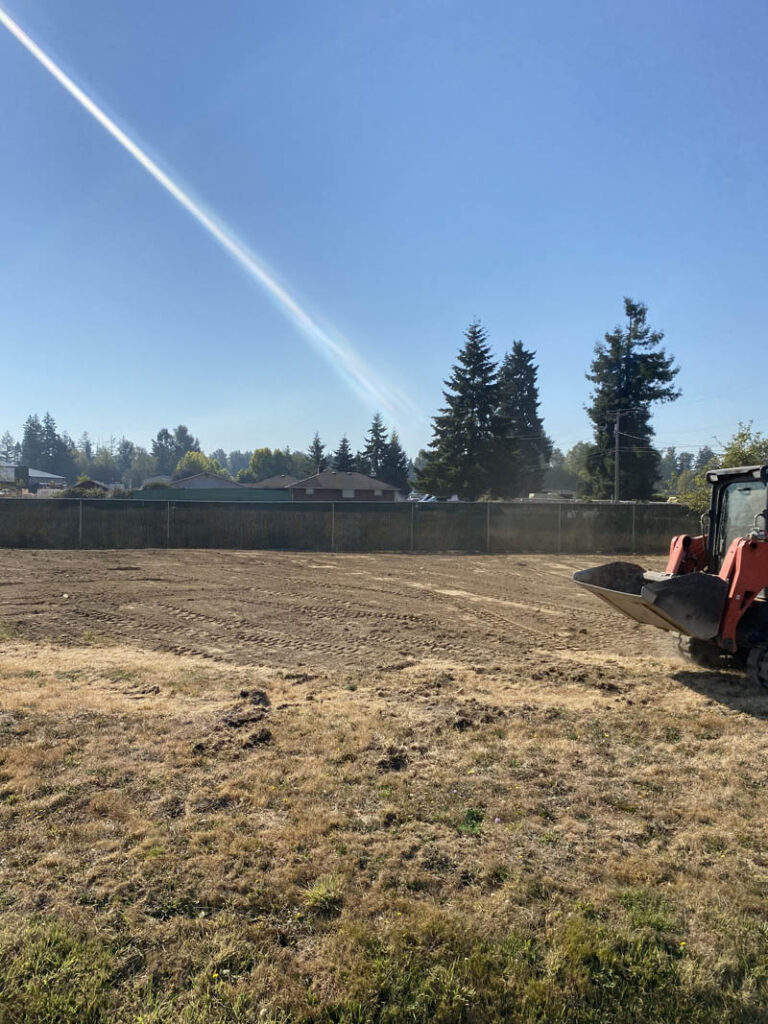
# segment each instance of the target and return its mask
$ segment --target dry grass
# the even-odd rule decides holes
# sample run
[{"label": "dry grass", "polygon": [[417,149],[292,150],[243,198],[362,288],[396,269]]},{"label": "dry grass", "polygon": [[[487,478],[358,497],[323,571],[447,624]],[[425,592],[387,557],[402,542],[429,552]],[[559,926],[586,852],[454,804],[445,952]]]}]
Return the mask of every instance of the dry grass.
[{"label": "dry grass", "polygon": [[47,646],[8,637],[0,657],[0,1022],[76,1022],[375,1021],[768,1021],[768,965],[766,819],[768,808],[768,699],[735,677],[687,672],[669,659],[594,652],[528,650],[499,665],[473,665],[434,656],[364,671],[330,664],[322,672],[227,664],[116,645]]}]

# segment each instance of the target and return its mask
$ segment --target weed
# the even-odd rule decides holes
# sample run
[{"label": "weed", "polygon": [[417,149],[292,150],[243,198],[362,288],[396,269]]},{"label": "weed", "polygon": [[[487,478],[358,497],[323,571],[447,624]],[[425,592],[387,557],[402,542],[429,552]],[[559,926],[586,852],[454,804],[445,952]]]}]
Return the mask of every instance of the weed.
[{"label": "weed", "polygon": [[343,902],[343,889],[341,879],[337,876],[332,874],[319,877],[312,885],[306,887],[302,892],[302,903],[306,911],[322,916],[334,916],[340,913]]},{"label": "weed", "polygon": [[457,826],[458,830],[461,834],[473,836],[477,837],[481,834],[484,817],[484,812],[479,808],[468,808],[463,817],[459,822]]}]

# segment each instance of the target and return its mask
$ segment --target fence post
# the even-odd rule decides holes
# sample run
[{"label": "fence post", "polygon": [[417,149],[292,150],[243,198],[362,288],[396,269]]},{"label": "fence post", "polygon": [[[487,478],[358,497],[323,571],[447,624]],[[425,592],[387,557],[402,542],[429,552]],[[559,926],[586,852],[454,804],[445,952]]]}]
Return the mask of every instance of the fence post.
[{"label": "fence post", "polygon": [[170,548],[170,500],[167,503],[166,530],[166,548]]},{"label": "fence post", "polygon": [[633,502],[632,509],[631,543],[631,553],[635,555],[636,543],[636,510],[637,506],[636,502]]},{"label": "fence post", "polygon": [[557,551],[559,555],[562,551],[562,503],[558,503],[558,524],[557,547]]},{"label": "fence post", "polygon": [[490,554],[491,545],[490,540],[490,501],[486,501],[486,545],[487,553]]},{"label": "fence post", "polygon": [[335,503],[331,503],[331,552],[334,553],[335,551]]},{"label": "fence post", "polygon": [[82,498],[79,502],[79,512],[78,535],[78,544],[79,548],[83,548],[83,502]]},{"label": "fence post", "polygon": [[416,502],[411,502],[410,529],[410,551],[413,552],[414,550],[414,526],[415,506]]}]

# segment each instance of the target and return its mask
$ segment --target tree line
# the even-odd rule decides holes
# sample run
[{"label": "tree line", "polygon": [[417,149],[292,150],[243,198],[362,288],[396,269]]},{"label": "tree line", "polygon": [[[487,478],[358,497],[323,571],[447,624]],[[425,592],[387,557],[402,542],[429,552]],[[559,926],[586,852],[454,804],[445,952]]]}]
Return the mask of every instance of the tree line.
[{"label": "tree line", "polygon": [[465,500],[514,498],[545,489],[573,491],[583,497],[601,499],[614,497],[618,454],[618,488],[621,499],[645,500],[675,495],[699,508],[703,502],[705,471],[715,465],[732,465],[733,452],[762,452],[763,438],[743,423],[719,456],[707,445],[694,452],[656,447],[651,419],[653,406],[677,400],[682,393],[675,383],[679,368],[663,346],[664,333],[649,326],[646,304],[624,297],[624,320],[598,342],[584,376],[593,385],[586,411],[592,427],[593,441],[580,441],[564,454],[547,434],[541,414],[536,353],[516,339],[499,361],[493,356],[487,332],[477,320],[466,329],[463,343],[444,385],[444,403],[432,419],[432,442],[411,463],[394,429],[389,430],[377,412],[357,452],[345,435],[334,449],[327,448],[316,431],[306,451],[264,447],[248,451],[218,449],[206,454],[186,425],[161,429],[146,448],[123,437],[94,445],[86,433],[75,443],[66,432],[60,433],[51,414],[29,416],[18,443],[7,431],[0,439],[0,459],[56,473],[71,481],[83,476],[135,488],[154,475],[182,477],[207,470],[248,484],[283,474],[303,479],[327,468],[364,473],[406,493],[411,487],[440,497],[456,496]]},{"label": "tree line", "polygon": [[249,451],[217,449],[207,454],[202,451],[199,441],[183,423],[172,429],[162,427],[146,448],[123,436],[95,444],[86,432],[75,442],[65,430],[60,432],[52,413],[46,412],[42,419],[35,413],[27,417],[19,441],[7,430],[0,438],[0,462],[22,465],[64,477],[70,484],[85,478],[109,484],[120,483],[126,488],[138,488],[154,477],[179,479],[203,472],[210,472],[243,483],[255,483],[274,476],[287,475],[301,480],[329,468],[344,472],[356,471],[380,480],[399,490],[410,490],[409,479],[413,466],[401,444],[396,430],[389,431],[380,414],[376,413],[358,451],[354,451],[346,435],[341,438],[335,450],[328,450],[316,431],[306,451],[264,447]]},{"label": "tree line", "polygon": [[486,332],[477,321],[471,324],[443,392],[445,403],[433,420],[433,437],[428,449],[420,454],[417,484],[428,491],[456,494],[463,499],[511,498],[548,488],[571,487],[585,497],[608,498],[614,494],[617,447],[619,455],[619,491],[621,498],[650,499],[659,487],[663,457],[653,445],[652,405],[676,400],[681,393],[673,384],[679,369],[661,345],[663,333],[648,326],[646,305],[624,298],[625,324],[615,326],[595,347],[594,356],[585,376],[594,385],[587,412],[593,428],[593,442],[581,442],[565,456],[547,435],[539,409],[538,369],[534,353],[517,340],[499,362],[493,359]]}]

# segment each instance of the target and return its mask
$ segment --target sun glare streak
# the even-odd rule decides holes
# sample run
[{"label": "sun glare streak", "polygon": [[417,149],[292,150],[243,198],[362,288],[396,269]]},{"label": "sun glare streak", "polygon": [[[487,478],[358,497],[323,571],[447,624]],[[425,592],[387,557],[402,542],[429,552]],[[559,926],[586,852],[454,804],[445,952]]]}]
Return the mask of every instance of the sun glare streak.
[{"label": "sun glare streak", "polygon": [[194,217],[225,250],[254,278],[262,285],[312,345],[329,363],[346,384],[361,398],[391,412],[412,412],[415,408],[413,403],[401,390],[390,388],[376,381],[374,372],[339,334],[324,330],[267,271],[251,252],[182,189],[36,44],[4,10],[0,7],[0,22],[25,48],[115,140],[183,207]]}]

